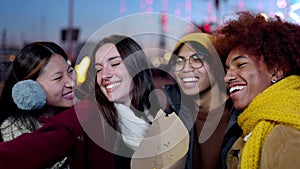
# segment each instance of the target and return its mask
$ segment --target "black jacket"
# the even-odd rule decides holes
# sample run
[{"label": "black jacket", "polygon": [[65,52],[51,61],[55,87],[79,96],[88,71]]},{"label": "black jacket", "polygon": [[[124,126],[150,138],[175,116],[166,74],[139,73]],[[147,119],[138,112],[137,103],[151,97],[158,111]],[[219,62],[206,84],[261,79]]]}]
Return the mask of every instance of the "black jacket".
[{"label": "black jacket", "polygon": [[163,85],[162,87],[166,95],[169,102],[169,106],[167,110],[165,110],[166,113],[170,113],[175,112],[182,121],[187,128],[189,132],[190,137],[189,144],[189,148],[187,156],[186,166],[185,169],[192,169],[192,155],[194,136],[194,122],[190,109],[186,107],[183,105],[181,100],[183,99],[179,88],[177,84],[166,84],[168,85]]}]

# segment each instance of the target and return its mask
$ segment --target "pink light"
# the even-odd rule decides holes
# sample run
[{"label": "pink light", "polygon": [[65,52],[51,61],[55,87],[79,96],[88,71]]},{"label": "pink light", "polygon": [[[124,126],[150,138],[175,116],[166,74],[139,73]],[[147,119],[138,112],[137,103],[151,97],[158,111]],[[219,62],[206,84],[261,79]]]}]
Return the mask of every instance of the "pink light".
[{"label": "pink light", "polygon": [[191,11],[192,6],[190,1],[188,0],[185,2],[185,10],[187,11]]},{"label": "pink light", "polygon": [[180,16],[181,14],[181,10],[180,9],[176,9],[175,8],[174,13],[176,16]]},{"label": "pink light", "polygon": [[263,8],[263,6],[261,2],[257,4],[257,7],[260,12]]},{"label": "pink light", "polygon": [[213,11],[213,7],[212,3],[209,3],[207,6],[207,10],[208,12],[212,12]]},{"label": "pink light", "polygon": [[140,6],[139,4],[140,8],[141,9],[145,9],[146,7],[145,3],[143,2],[145,1],[140,1]]},{"label": "pink light", "polygon": [[120,13],[125,13],[126,11],[126,0],[120,0],[120,10],[119,8]]},{"label": "pink light", "polygon": [[121,12],[119,13],[125,13],[126,11],[126,7],[120,7],[119,11]]},{"label": "pink light", "polygon": [[286,0],[277,0],[277,7],[280,8],[286,8],[287,4]]},{"label": "pink light", "polygon": [[152,5],[153,4],[153,0],[146,0],[146,2],[148,5]]},{"label": "pink light", "polygon": [[167,25],[163,25],[163,30],[164,32],[168,32],[169,30],[169,25],[165,24]]},{"label": "pink light", "polygon": [[243,9],[244,7],[244,2],[240,1],[238,3],[238,7],[239,9]]},{"label": "pink light", "polygon": [[151,7],[146,7],[146,12],[153,12],[153,8]]}]

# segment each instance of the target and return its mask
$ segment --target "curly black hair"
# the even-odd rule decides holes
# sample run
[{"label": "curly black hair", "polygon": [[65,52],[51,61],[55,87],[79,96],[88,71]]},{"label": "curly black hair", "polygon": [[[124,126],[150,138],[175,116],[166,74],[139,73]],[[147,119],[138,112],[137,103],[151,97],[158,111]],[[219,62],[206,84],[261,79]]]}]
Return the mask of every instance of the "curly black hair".
[{"label": "curly black hair", "polygon": [[229,53],[233,49],[237,47],[245,50],[259,59],[263,57],[264,61],[268,67],[268,69],[275,67],[284,71],[285,76],[294,75],[300,75],[300,25],[290,22],[281,20],[278,16],[271,18],[264,17],[263,14],[246,11],[236,12],[238,18],[229,20],[215,30],[214,35],[213,43],[218,52],[223,64],[224,64]]}]

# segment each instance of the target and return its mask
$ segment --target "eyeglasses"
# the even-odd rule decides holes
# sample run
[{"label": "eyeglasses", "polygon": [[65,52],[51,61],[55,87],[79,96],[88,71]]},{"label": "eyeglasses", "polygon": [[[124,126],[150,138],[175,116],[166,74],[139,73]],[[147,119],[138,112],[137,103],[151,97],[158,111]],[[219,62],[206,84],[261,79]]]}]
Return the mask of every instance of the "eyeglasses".
[{"label": "eyeglasses", "polygon": [[188,59],[189,62],[188,63],[190,64],[192,68],[197,69],[202,67],[203,65],[203,61],[202,63],[203,56],[200,56],[196,54],[191,55],[187,60],[185,57],[180,56],[176,56],[176,58],[174,58],[171,62],[172,67],[174,71],[180,71],[184,69],[185,64]]}]

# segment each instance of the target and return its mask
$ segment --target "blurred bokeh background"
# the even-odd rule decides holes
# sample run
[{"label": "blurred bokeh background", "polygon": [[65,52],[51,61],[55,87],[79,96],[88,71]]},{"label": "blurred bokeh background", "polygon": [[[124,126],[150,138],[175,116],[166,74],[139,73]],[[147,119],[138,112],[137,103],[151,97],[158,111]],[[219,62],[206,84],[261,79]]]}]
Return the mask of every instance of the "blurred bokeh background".
[{"label": "blurred bokeh background", "polygon": [[[286,20],[293,22],[300,23],[300,0],[112,0],[108,1],[100,0],[1,0],[0,7],[0,92],[2,83],[5,79],[5,74],[8,67],[15,57],[16,53],[26,44],[35,41],[54,41],[63,47],[67,52],[71,59],[76,59],[78,52],[84,43],[98,30],[102,27],[125,16],[136,14],[138,15],[147,12],[165,13],[179,17],[194,24],[200,29],[205,32],[212,32],[216,26],[220,25],[230,17],[232,13],[243,10],[248,10],[262,12],[269,16],[277,15]],[[168,24],[168,17],[162,15],[159,21],[161,28],[166,29],[163,31],[168,31],[164,25]],[[131,29],[124,26],[124,29]],[[139,25],[144,23],[135,23]],[[157,45],[161,44],[157,41]]]}]

